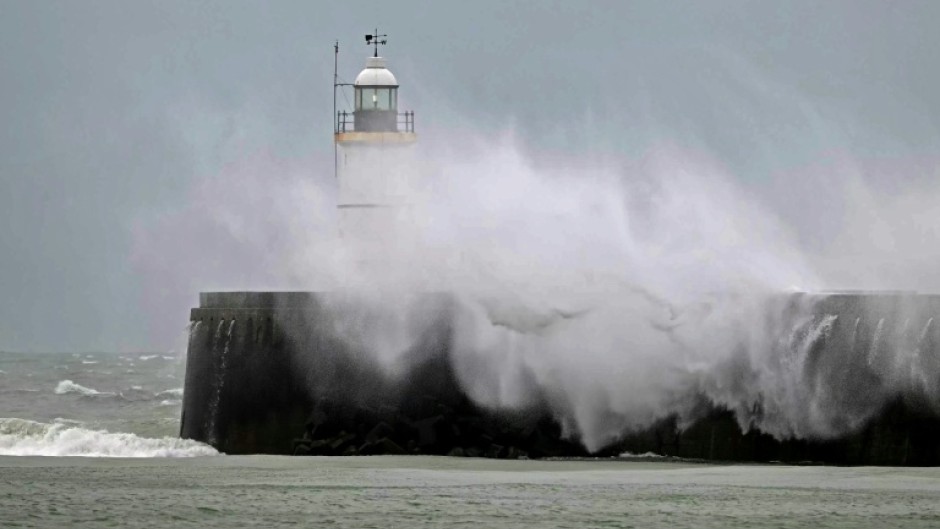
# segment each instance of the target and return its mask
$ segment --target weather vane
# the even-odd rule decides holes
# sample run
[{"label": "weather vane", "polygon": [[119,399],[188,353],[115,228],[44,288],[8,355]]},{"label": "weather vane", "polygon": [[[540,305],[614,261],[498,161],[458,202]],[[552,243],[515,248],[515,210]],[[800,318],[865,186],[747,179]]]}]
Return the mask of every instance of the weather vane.
[{"label": "weather vane", "polygon": [[365,38],[367,45],[374,45],[374,57],[378,57],[378,44],[385,45],[387,44],[386,36],[387,38],[388,34],[379,34],[377,28],[376,28],[374,33],[365,35]]}]

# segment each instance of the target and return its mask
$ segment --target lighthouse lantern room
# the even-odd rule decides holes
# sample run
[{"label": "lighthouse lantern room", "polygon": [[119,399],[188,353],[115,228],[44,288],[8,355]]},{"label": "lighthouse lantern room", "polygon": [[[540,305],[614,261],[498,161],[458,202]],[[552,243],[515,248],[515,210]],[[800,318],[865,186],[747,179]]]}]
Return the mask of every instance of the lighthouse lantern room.
[{"label": "lighthouse lantern room", "polygon": [[[339,144],[354,141],[381,142],[411,142],[415,140],[414,131],[414,113],[410,111],[398,112],[398,93],[399,85],[397,79],[387,67],[385,58],[378,56],[378,45],[386,44],[385,35],[380,35],[376,30],[376,34],[366,35],[366,43],[374,47],[373,56],[367,59],[366,66],[358,75],[353,84],[353,113],[344,110],[336,112],[335,141]],[[334,73],[334,107],[336,89],[351,85],[338,82],[338,76]],[[335,49],[338,56],[338,44]]]},{"label": "lighthouse lantern room", "polygon": [[366,67],[357,77],[354,83],[355,110],[354,114],[355,130],[363,132],[398,132],[397,123],[397,96],[398,84],[393,74],[386,68],[385,59],[381,57],[370,57],[367,61]]}]

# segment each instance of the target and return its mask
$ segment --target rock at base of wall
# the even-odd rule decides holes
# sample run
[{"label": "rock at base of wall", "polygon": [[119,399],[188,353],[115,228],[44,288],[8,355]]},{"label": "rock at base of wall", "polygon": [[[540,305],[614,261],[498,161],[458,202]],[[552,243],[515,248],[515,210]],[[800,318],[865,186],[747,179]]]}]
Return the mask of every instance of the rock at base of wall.
[{"label": "rock at base of wall", "polygon": [[[578,457],[588,455],[585,449],[577,442],[563,438],[557,424],[546,416],[537,415],[519,416],[496,415],[482,411],[465,399],[455,405],[415,406],[405,413],[398,408],[387,407],[382,411],[372,408],[358,407],[352,404],[326,400],[314,404],[303,437],[295,439],[293,453],[297,455],[393,455],[414,454],[511,459],[554,457]],[[419,398],[425,402],[434,400],[433,396],[423,395]],[[435,413],[430,416],[421,416],[428,413]]]}]

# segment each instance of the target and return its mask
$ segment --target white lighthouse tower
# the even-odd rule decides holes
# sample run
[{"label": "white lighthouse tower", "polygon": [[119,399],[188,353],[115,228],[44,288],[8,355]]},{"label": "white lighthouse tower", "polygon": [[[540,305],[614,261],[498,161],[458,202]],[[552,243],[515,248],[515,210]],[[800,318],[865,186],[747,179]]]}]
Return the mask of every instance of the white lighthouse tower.
[{"label": "white lighthouse tower", "polygon": [[[367,59],[365,67],[352,83],[354,112],[337,111],[334,135],[336,150],[336,175],[338,183],[338,207],[340,235],[346,245],[358,254],[356,260],[361,265],[386,263],[396,255],[406,253],[412,239],[411,213],[416,180],[413,150],[416,139],[413,112],[398,110],[398,80],[387,67],[385,58],[378,56],[378,45],[386,43],[385,36],[377,33],[366,35],[366,42],[374,48],[373,56]],[[335,87],[350,85],[334,82]]]}]

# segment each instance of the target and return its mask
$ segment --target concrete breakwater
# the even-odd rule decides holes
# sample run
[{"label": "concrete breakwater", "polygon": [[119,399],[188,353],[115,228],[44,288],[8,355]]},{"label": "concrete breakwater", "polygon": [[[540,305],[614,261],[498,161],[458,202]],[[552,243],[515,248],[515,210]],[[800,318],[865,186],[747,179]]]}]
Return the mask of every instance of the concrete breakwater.
[{"label": "concrete breakwater", "polygon": [[[203,441],[226,453],[257,453],[338,455],[396,453],[445,454],[496,457],[575,457],[589,455],[579,443],[565,438],[546,403],[515,413],[496,413],[476,406],[462,389],[450,358],[452,297],[430,293],[422,299],[431,320],[410,347],[408,369],[392,376],[349,339],[349,321],[368,327],[372,321],[353,313],[341,294],[300,292],[227,292],[200,294],[200,306],[193,309],[180,436]],[[825,436],[796,436],[760,431],[760,418],[773,412],[759,402],[749,402],[746,409],[703,399],[693,422],[669,415],[644,430],[629,432],[596,454],[646,453],[692,458],[750,461],[813,461],[846,464],[940,464],[940,398],[936,376],[940,369],[939,296],[884,292],[780,296],[777,317],[794,320],[788,340],[799,342],[799,358],[789,359],[809,392],[829,392],[825,404],[847,412],[842,434]]]},{"label": "concrete breakwater", "polygon": [[206,442],[223,452],[237,454],[259,453],[339,455],[390,453],[457,454],[497,457],[587,455],[579,444],[562,439],[558,426],[542,414],[489,415],[472,404],[459,388],[448,358],[448,296],[430,294],[426,299],[440,319],[415,345],[414,362],[405,377],[391,380],[376,365],[362,358],[362,352],[336,336],[337,314],[334,302],[338,295],[299,292],[202,293],[199,307],[192,310],[180,436]]}]

